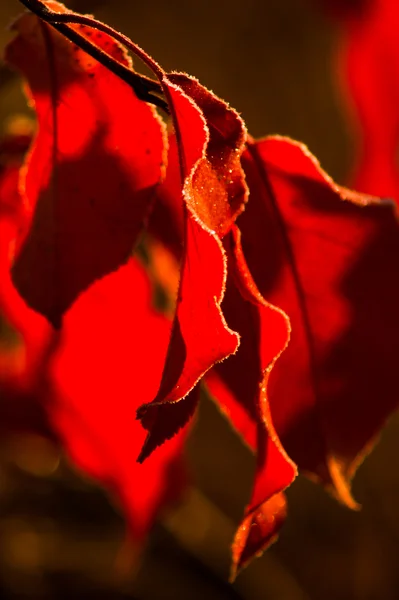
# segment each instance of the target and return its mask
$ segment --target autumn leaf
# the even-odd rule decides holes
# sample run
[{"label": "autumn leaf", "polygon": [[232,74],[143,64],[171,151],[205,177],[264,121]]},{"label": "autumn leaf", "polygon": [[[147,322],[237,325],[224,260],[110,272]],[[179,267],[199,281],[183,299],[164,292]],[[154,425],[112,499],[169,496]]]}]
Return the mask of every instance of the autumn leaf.
[{"label": "autumn leaf", "polygon": [[[232,549],[232,566],[231,579],[235,578],[238,571],[274,541],[286,515],[286,500],[282,491],[291,484],[297,473],[295,464],[290,460],[282,446],[274,427],[268,397],[268,382],[274,366],[289,343],[290,323],[284,312],[265,301],[257,288],[246,263],[241,246],[241,234],[236,226],[225,243],[229,249],[229,278],[223,308],[228,321],[241,335],[241,344],[237,354],[214,368],[229,385],[231,390],[228,398],[233,402],[224,402],[223,397],[219,398],[222,407],[231,411],[232,423],[242,432],[242,408],[246,413],[243,423],[247,425],[248,415],[253,423],[256,434],[256,445],[257,466],[251,500],[246,509],[244,517],[237,530]],[[245,439],[252,446],[254,441],[251,435]],[[207,384],[214,393],[211,378]],[[223,373],[227,373],[227,378],[223,378]]]},{"label": "autumn leaf", "polygon": [[182,490],[184,470],[181,454],[187,428],[181,430],[170,443],[165,445],[143,465],[135,461],[147,433],[135,418],[135,411],[142,402],[154,396],[161,377],[170,332],[171,322],[151,306],[151,286],[143,267],[132,259],[117,271],[99,280],[80,296],[65,315],[60,344],[53,357],[51,370],[52,400],[49,411],[53,425],[69,454],[83,471],[101,482],[118,497],[126,514],[130,531],[135,540],[142,540],[164,502],[178,497]]},{"label": "autumn leaf", "polygon": [[366,0],[358,11],[354,12],[351,19],[342,19],[339,43],[335,61],[341,89],[356,147],[355,163],[350,178],[350,185],[363,192],[399,199],[399,174],[397,162],[397,150],[399,142],[399,55],[397,40],[397,33],[399,25],[399,4],[394,0]]},{"label": "autumn leaf", "polygon": [[148,221],[147,231],[150,236],[163,244],[179,263],[181,263],[184,249],[184,233],[185,213],[184,204],[182,201],[180,168],[178,148],[175,134],[172,132],[168,137],[168,157],[166,174],[163,182],[157,189],[154,206]]},{"label": "autumn leaf", "polygon": [[[161,179],[164,168],[164,128],[154,109],[136,97],[131,87],[54,30],[31,14],[26,14],[13,25],[18,34],[5,51],[7,61],[22,72],[28,82],[38,121],[38,131],[25,168],[25,191],[28,216],[24,243],[14,266],[13,278],[21,294],[32,308],[46,316],[54,326],[59,327],[64,313],[81,292],[97,279],[115,270],[128,260],[151,204],[155,188]],[[130,67],[131,63],[120,46],[107,35],[75,24],[76,29],[121,64]],[[60,4],[52,2],[48,5],[63,13],[66,9]]]},{"label": "autumn leaf", "polygon": [[[399,248],[398,232],[392,204],[350,192],[334,184],[305,147],[286,139],[276,137],[249,144],[243,159],[251,198],[246,211],[239,220],[243,247],[250,271],[263,297],[285,311],[290,319],[292,329],[290,342],[270,373],[268,391],[272,421],[285,450],[302,471],[316,477],[348,506],[357,506],[350,493],[350,481],[358,465],[370,448],[385,421],[396,408],[398,395],[395,362],[399,346],[399,324],[396,319],[399,288],[396,277]],[[226,393],[217,398],[229,410],[229,404],[237,401],[246,408],[236,384],[238,366],[231,361],[218,367]],[[255,419],[246,409],[248,419]]]},{"label": "autumn leaf", "polygon": [[[241,248],[239,231],[233,226],[231,233],[225,236],[228,260],[226,291],[222,305],[223,313],[229,326],[240,333],[241,340],[238,352],[220,363],[206,374],[206,381],[221,409],[229,412],[229,417],[250,447],[257,455],[257,474],[251,501],[246,509],[244,517],[238,529],[233,546],[233,562],[231,578],[257,554],[266,548],[274,539],[285,518],[286,500],[282,492],[295,478],[296,469],[281,447],[271,419],[267,395],[267,382],[272,366],[286,346],[289,336],[289,322],[283,312],[266,302],[259,293],[246,265]],[[159,188],[155,207],[156,225],[150,229],[179,258],[181,253],[178,241],[182,238],[182,213],[178,200],[179,191],[175,181],[177,157],[172,151],[176,146],[174,137],[171,137],[167,176],[163,185]],[[223,378],[217,374],[227,372],[230,376],[228,384],[234,388],[235,396],[227,389]],[[170,240],[169,231],[175,231],[175,240]],[[230,402],[223,400],[226,393]]]},{"label": "autumn leaf", "polygon": [[222,360],[236,351],[239,338],[227,325],[220,309],[226,278],[226,260],[220,237],[227,233],[237,217],[242,211],[247,198],[247,191],[240,162],[246,136],[245,126],[235,111],[192,78],[182,74],[165,75],[156,65],[154,70],[160,78],[174,118],[177,151],[183,183],[182,188],[184,231],[184,244],[181,279],[175,318],[164,372],[160,388],[155,398],[150,404],[141,406],[137,414],[150,432],[139,458],[142,462],[158,445],[171,437],[191,416],[196,406],[191,396],[182,402],[203,375],[214,363]]},{"label": "autumn leaf", "polygon": [[30,142],[30,136],[9,134],[0,143],[0,317],[19,333],[19,341],[12,346],[0,343],[0,425],[3,436],[20,431],[34,431],[48,436],[51,435],[44,407],[37,403],[36,396],[43,385],[43,373],[41,366],[46,359],[46,349],[51,338],[51,328],[45,319],[30,309],[19,295],[11,280],[10,272],[19,230],[23,225],[23,200],[18,190],[19,168]]}]

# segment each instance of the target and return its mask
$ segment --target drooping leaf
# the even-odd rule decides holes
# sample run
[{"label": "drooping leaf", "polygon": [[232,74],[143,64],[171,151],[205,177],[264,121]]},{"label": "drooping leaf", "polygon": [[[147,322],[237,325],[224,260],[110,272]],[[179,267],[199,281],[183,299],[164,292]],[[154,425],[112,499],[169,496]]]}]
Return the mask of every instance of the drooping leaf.
[{"label": "drooping leaf", "polygon": [[[280,310],[266,302],[259,292],[248,269],[242,250],[239,230],[235,227],[226,243],[229,248],[229,275],[223,309],[228,323],[240,333],[241,343],[237,353],[227,361],[213,367],[219,376],[229,387],[217,398],[221,406],[230,411],[233,425],[245,435],[247,443],[254,447],[257,457],[257,467],[251,500],[236,534],[232,549],[233,557],[231,578],[255,556],[273,542],[285,518],[286,510],[286,501],[282,491],[291,484],[296,475],[296,468],[283,449],[273,424],[268,397],[268,381],[276,362],[285,350],[289,340],[290,326],[287,316]],[[212,386],[212,377],[208,382],[212,393],[218,392]],[[249,423],[253,423],[252,428],[242,431]]]},{"label": "drooping leaf", "polygon": [[[387,419],[397,406],[399,393],[394,362],[399,351],[397,309],[399,287],[396,276],[399,257],[398,229],[392,204],[348,191],[334,184],[304,146],[283,138],[267,138],[262,141],[250,144],[243,161],[251,196],[248,208],[239,221],[245,258],[259,290],[265,298],[285,311],[290,319],[292,329],[290,342],[271,372],[268,389],[273,423],[287,453],[303,471],[317,477],[347,505],[356,506],[350,492],[350,481],[357,467]],[[226,384],[233,392],[234,372],[222,374]]]},{"label": "drooping leaf", "polygon": [[[184,197],[188,206],[202,223],[221,238],[230,230],[238,216],[243,212],[248,198],[248,191],[243,175],[241,156],[244,150],[247,134],[244,122],[235,110],[204,87],[194,78],[183,74],[173,73],[168,76],[168,90],[173,106],[180,161],[184,163],[187,173],[184,185]],[[188,116],[194,117],[194,113],[182,97],[181,92],[193,102],[202,115],[202,120],[205,128],[206,146],[202,146],[202,156],[199,157],[190,128],[190,123],[186,121]],[[195,158],[195,151],[197,155],[197,163],[194,170],[187,167]]]},{"label": "drooping leaf", "polygon": [[[285,518],[286,502],[283,491],[292,481],[297,470],[286,455],[274,430],[268,405],[267,382],[271,368],[287,344],[289,333],[289,321],[281,311],[267,303],[260,295],[246,265],[240,242],[239,232],[234,226],[231,235],[226,236],[228,262],[226,291],[222,304],[223,313],[229,326],[240,334],[241,340],[237,353],[219,363],[206,374],[206,381],[209,389],[218,402],[218,406],[232,422],[250,448],[258,454],[256,478],[251,500],[236,534],[233,546],[233,559],[231,579],[257,554],[265,549],[274,539]],[[155,208],[162,216],[164,229],[158,219],[154,233],[179,257],[179,245],[169,238],[169,231],[174,230],[177,240],[181,239],[181,215],[176,196],[175,183],[168,173],[158,197],[163,210]],[[173,166],[176,161],[172,158],[167,164]],[[175,145],[172,137],[170,149]]]},{"label": "drooping leaf", "polygon": [[[241,340],[238,352],[219,364],[207,373],[206,380],[221,409],[227,411],[229,417],[246,442],[257,455],[257,473],[251,500],[236,534],[233,549],[232,577],[257,554],[266,548],[274,539],[285,518],[286,502],[282,492],[292,481],[297,470],[286,455],[274,430],[268,407],[267,382],[272,365],[284,348],[288,340],[289,323],[283,313],[266,302],[259,293],[246,266],[239,240],[239,232],[233,228],[234,234],[233,250],[228,253],[228,269],[226,293],[222,305],[223,312],[230,327],[240,333]],[[181,210],[177,201],[178,189],[171,173],[176,176],[176,157],[172,154],[168,162],[168,170],[165,182],[159,189],[158,198],[163,209],[158,211],[163,220],[158,219],[155,233],[179,257],[181,247],[168,237],[170,230],[174,231],[177,241],[181,239]],[[226,379],[233,392],[226,385],[226,381],[220,374],[225,372],[232,377]],[[168,145],[172,149],[176,147],[173,137]]]},{"label": "drooping leaf", "polygon": [[24,213],[23,199],[18,190],[19,168],[30,141],[30,137],[9,135],[0,142],[0,318],[4,319],[19,335],[19,340],[12,346],[5,340],[0,340],[0,430],[4,436],[26,429],[51,436],[44,407],[37,400],[37,395],[43,387],[43,371],[41,367],[46,358],[46,349],[51,338],[51,328],[45,319],[29,308],[20,296],[12,283],[10,273],[19,231],[23,225]]},{"label": "drooping leaf", "polygon": [[[20,70],[28,81],[38,120],[38,132],[25,167],[25,192],[27,200],[28,222],[23,246],[14,267],[14,281],[27,303],[59,328],[62,316],[79,294],[97,279],[114,270],[127,261],[151,204],[155,188],[161,179],[164,167],[164,144],[163,127],[153,108],[138,99],[128,85],[73,44],[31,14],[25,14],[14,26],[19,33],[6,50],[6,60]],[[77,30],[125,66],[130,66],[130,62],[120,46],[108,36],[76,24]],[[65,13],[65,7],[52,1],[51,7]]]},{"label": "drooping leaf", "polygon": [[118,270],[98,281],[82,294],[65,315],[60,344],[53,358],[52,371],[52,400],[49,409],[53,426],[76,464],[85,472],[100,481],[120,499],[135,539],[141,539],[147,532],[163,502],[181,493],[183,466],[181,453],[186,429],[182,430],[173,440],[158,451],[143,466],[135,461],[147,433],[135,418],[135,411],[142,402],[154,396],[161,377],[171,326],[170,321],[151,306],[151,291],[148,277],[138,262],[132,259]]},{"label": "drooping leaf", "polygon": [[[52,329],[46,319],[27,306],[14,287],[10,278],[12,251],[24,213],[20,210],[23,199],[18,192],[18,161],[13,157],[13,165],[0,171],[0,310],[22,338],[14,352],[0,353],[0,430],[3,435],[24,430],[35,431],[50,437],[63,446],[82,471],[98,480],[120,500],[127,517],[131,535],[137,542],[142,540],[163,505],[178,498],[184,488],[186,475],[181,453],[185,430],[179,434],[144,465],[138,465],[135,460],[146,434],[135,418],[135,411],[140,402],[153,396],[159,383],[171,326],[170,321],[155,311],[151,304],[151,287],[143,268],[133,259],[117,271],[92,284],[67,311],[63,327],[57,336],[52,336]],[[0,148],[0,154],[3,159],[5,143]],[[7,139],[7,153],[11,146]]]},{"label": "drooping leaf", "polygon": [[[179,73],[160,77],[174,117],[178,156],[183,184],[184,247],[182,261],[182,273],[176,312],[165,368],[160,388],[153,402],[140,408],[137,414],[150,433],[139,459],[143,460],[159,445],[174,434],[191,415],[196,406],[191,397],[180,403],[210,367],[235,352],[238,345],[238,337],[226,324],[220,305],[223,298],[226,276],[226,259],[219,237],[228,232],[237,217],[242,211],[247,198],[247,191],[240,162],[246,136],[245,126],[235,111],[190,77]],[[167,179],[176,191],[176,186],[167,175]],[[169,164],[176,164],[173,158]]]},{"label": "drooping leaf", "polygon": [[176,260],[181,262],[184,249],[184,229],[185,215],[184,204],[182,201],[180,168],[178,151],[177,146],[176,137],[173,133],[168,136],[168,161],[165,179],[162,184],[158,187],[154,203],[154,207],[149,219],[147,230],[151,236],[159,241],[172,253]]}]

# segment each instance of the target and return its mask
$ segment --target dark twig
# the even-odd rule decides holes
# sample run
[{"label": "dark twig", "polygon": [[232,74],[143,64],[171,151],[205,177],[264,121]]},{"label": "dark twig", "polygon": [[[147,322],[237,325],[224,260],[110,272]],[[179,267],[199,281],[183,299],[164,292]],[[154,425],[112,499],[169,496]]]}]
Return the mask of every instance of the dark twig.
[{"label": "dark twig", "polygon": [[57,13],[51,10],[40,0],[20,0],[22,4],[44,21],[48,23],[55,29],[120,78],[133,88],[138,98],[161,108],[168,113],[168,106],[166,101],[155,94],[162,94],[162,88],[158,82],[147,77],[139,74],[117,61],[69,25],[71,20],[78,21],[79,18],[74,19],[75,15],[68,13]]}]

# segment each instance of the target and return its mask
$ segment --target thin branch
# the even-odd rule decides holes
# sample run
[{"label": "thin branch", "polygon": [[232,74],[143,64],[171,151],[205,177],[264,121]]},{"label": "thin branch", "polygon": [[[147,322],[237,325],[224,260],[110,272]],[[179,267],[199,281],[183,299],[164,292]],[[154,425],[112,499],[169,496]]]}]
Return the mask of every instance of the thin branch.
[{"label": "thin branch", "polygon": [[162,93],[162,88],[158,82],[135,72],[116,60],[85,37],[69,25],[72,19],[76,22],[79,16],[68,13],[58,13],[51,10],[40,0],[20,0],[22,4],[44,21],[48,23],[55,29],[124,81],[133,89],[139,99],[159,107],[168,113],[168,106],[166,101],[156,95]]}]

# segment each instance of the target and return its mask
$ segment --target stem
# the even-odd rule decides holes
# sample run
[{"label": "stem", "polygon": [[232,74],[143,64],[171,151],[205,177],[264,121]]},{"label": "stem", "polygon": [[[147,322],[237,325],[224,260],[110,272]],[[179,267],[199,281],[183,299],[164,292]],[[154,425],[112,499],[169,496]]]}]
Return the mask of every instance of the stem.
[{"label": "stem", "polygon": [[[162,93],[162,88],[159,83],[143,75],[136,73],[131,69],[120,63],[73,28],[68,24],[75,23],[91,27],[103,31],[135,51],[135,45],[126,37],[109,27],[94,19],[73,13],[58,13],[51,10],[40,0],[20,0],[22,4],[44,21],[48,23],[55,29],[128,84],[134,91],[139,99],[150,103],[161,108],[168,113],[168,106],[166,101],[156,95]],[[137,54],[141,59],[144,53],[138,48]]]}]

